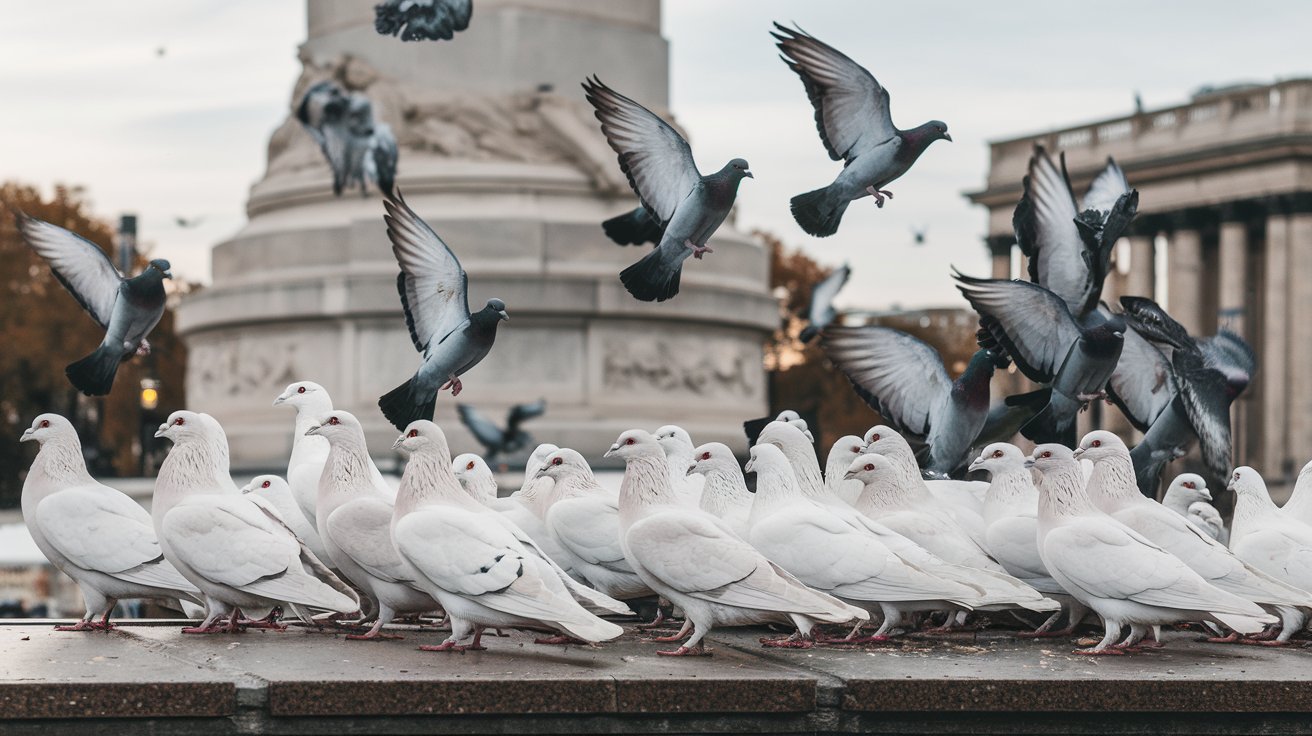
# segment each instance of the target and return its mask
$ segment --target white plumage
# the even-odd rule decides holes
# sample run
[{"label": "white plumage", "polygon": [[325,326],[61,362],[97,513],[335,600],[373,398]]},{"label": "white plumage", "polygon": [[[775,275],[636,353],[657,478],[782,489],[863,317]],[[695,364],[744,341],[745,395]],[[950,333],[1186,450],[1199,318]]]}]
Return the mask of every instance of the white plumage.
[{"label": "white plumage", "polygon": [[886,425],[878,425],[869,429],[864,436],[866,446],[864,452],[886,455],[899,472],[900,483],[914,496],[922,496],[920,489],[927,491],[938,503],[938,507],[952,517],[955,522],[970,535],[977,545],[984,547],[983,499],[988,487],[986,483],[970,481],[944,480],[927,481],[923,479],[913,450],[902,435]]},{"label": "white plumage", "polygon": [[864,453],[865,442],[862,438],[854,435],[848,435],[839,438],[832,446],[826,460],[824,475],[824,482],[829,491],[850,505],[854,505],[859,497],[862,489],[862,484],[858,481],[844,477],[853,460]]},{"label": "white plumage", "polygon": [[1204,479],[1199,475],[1191,473],[1183,473],[1172,480],[1162,499],[1162,505],[1182,516],[1216,540],[1222,544],[1229,545],[1229,533],[1220,514],[1211,504],[1213,499]]},{"label": "white plumage", "polygon": [[687,471],[693,460],[694,445],[688,432],[682,428],[674,425],[668,425],[658,428],[654,434],[667,458],[670,481],[684,504],[699,508],[705,480],[700,475],[689,475]]},{"label": "white plumage", "polygon": [[473,453],[466,453],[454,457],[452,464],[452,471],[466,492],[478,502],[490,508],[496,508],[498,503],[498,488],[495,476],[483,458]]},{"label": "white plumage", "polygon": [[[1236,504],[1232,524],[1230,547],[1236,556],[1265,573],[1301,590],[1312,591],[1312,527],[1286,516],[1274,503],[1260,474],[1248,467],[1240,467],[1233,472],[1227,489],[1236,492]],[[1285,642],[1302,627],[1302,622],[1286,620],[1278,641]]]},{"label": "white plumage", "polygon": [[753,494],[747,489],[743,473],[732,451],[725,444],[712,442],[704,444],[695,449],[691,466],[685,470],[685,474],[700,474],[704,481],[699,508],[724,521],[741,537],[746,538],[748,518],[753,504]]}]

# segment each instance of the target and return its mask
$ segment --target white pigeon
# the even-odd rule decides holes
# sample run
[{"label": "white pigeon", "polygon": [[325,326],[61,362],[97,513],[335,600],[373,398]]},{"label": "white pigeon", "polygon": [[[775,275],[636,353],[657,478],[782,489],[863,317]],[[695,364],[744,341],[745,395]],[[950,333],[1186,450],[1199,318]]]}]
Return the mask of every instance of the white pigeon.
[{"label": "white pigeon", "polygon": [[1301,522],[1312,525],[1312,462],[1307,462],[1300,471],[1297,477],[1293,491],[1281,510],[1286,516]]},{"label": "white pigeon", "polygon": [[705,478],[699,508],[726,522],[740,536],[746,539],[748,518],[753,504],[753,494],[747,489],[744,476],[736,458],[728,446],[712,441],[695,448],[691,466],[685,470],[685,474],[699,474]]},{"label": "white pigeon", "polygon": [[394,503],[389,487],[369,473],[370,462],[363,428],[357,418],[345,411],[334,410],[321,417],[320,423],[307,429],[307,434],[328,439],[330,446],[316,500],[317,529],[335,566],[352,583],[378,603],[377,619],[371,629],[363,635],[347,635],[348,639],[400,638],[382,633],[382,627],[399,615],[419,614],[439,610],[439,604],[418,586],[416,572],[398,553],[392,542],[391,531]]},{"label": "white pigeon", "polygon": [[846,503],[854,505],[859,497],[863,486],[860,482],[844,477],[853,460],[864,453],[865,441],[860,437],[853,435],[847,435],[840,438],[832,445],[825,464],[824,479],[827,488]]},{"label": "white pigeon", "polygon": [[1094,505],[1182,561],[1209,583],[1225,591],[1273,611],[1278,608],[1287,629],[1296,630],[1304,617],[1296,607],[1312,605],[1312,595],[1287,585],[1246,564],[1221,544],[1184,518],[1139,492],[1129,450],[1121,439],[1111,432],[1099,430],[1085,434],[1074,454],[1076,458],[1092,460],[1095,469],[1086,486],[1086,492]]},{"label": "white pigeon", "polygon": [[803,433],[810,442],[814,443],[814,437],[810,431],[807,422],[801,418],[799,413],[793,410],[783,410],[776,416],[775,421],[784,422],[796,428]]},{"label": "white pigeon", "polygon": [[580,575],[589,586],[617,600],[626,600],[655,595],[654,591],[639,578],[625,557],[620,543],[618,501],[616,494],[603,488],[597,483],[589,465],[582,455],[572,449],[562,448],[545,457],[539,472],[554,481],[553,498],[547,510],[545,524],[552,537],[570,558],[570,567]]},{"label": "white pigeon", "polygon": [[[570,556],[553,538],[545,525],[545,511],[550,502],[554,483],[551,478],[540,475],[540,470],[546,457],[560,448],[552,444],[540,444],[531,454],[525,469],[525,479],[520,489],[506,498],[498,498],[484,504],[489,508],[502,514],[527,535],[555,562],[571,575],[575,574],[570,565]],[[478,492],[482,497],[487,492],[475,486],[468,486],[465,490],[470,493]]]},{"label": "white pigeon", "polygon": [[[211,416],[176,410],[155,434],[174,443],[158,474],[152,505],[152,520],[164,556],[205,595],[208,616],[200,626],[183,629],[187,634],[237,630],[238,613],[260,619],[281,602],[349,614],[359,609],[359,602],[352,591],[317,559],[288,526],[266,510],[237,493],[229,475],[227,443],[218,424]],[[232,614],[227,627],[215,626],[219,615]]]},{"label": "white pigeon", "polygon": [[[248,484],[239,489],[250,500],[258,499],[272,509],[285,524],[292,530],[295,535],[313,549],[310,543],[311,538],[321,545],[318,533],[310,523],[306,521],[301,510],[291,492],[289,484],[282,478],[276,475],[267,474],[254,477]],[[323,563],[331,564],[331,560],[320,558]]]},{"label": "white pigeon", "polygon": [[1201,476],[1191,473],[1183,473],[1174,478],[1168,487],[1162,499],[1162,505],[1184,517],[1221,544],[1229,545],[1229,533],[1219,512],[1211,505],[1212,497],[1205,480]]},{"label": "white pigeon", "polygon": [[524,480],[520,488],[507,497],[540,519],[544,516],[554,481],[539,474],[542,462],[548,455],[561,448],[553,444],[545,443],[538,445],[531,454],[526,463]]},{"label": "white pigeon", "polygon": [[1067,614],[1067,627],[1061,630],[1051,631],[1062,612],[1057,612],[1034,631],[1021,636],[1069,636],[1079,624],[1088,610],[1083,604],[1068,594],[1045,568],[1038,549],[1037,521],[1038,491],[1033,482],[1032,472],[1025,466],[1027,458],[1019,448],[1009,443],[1001,442],[987,445],[969,467],[970,472],[981,470],[989,473],[990,481],[984,505],[985,538],[986,550],[1008,573],[1047,596],[1061,603]]},{"label": "white pigeon", "polygon": [[413,421],[393,445],[408,457],[391,524],[395,549],[419,572],[417,583],[440,603],[449,617],[453,634],[439,645],[419,647],[427,651],[455,651],[481,648],[481,634],[486,627],[554,631],[583,641],[598,642],[618,638],[624,629],[586,611],[567,587],[567,577],[535,548],[531,540],[503,515],[490,511],[468,495],[453,475],[448,445],[440,428],[428,420]]},{"label": "white pigeon", "polygon": [[[1236,503],[1231,530],[1230,549],[1241,559],[1265,573],[1301,590],[1312,591],[1312,528],[1283,514],[1271,499],[1264,480],[1254,469],[1245,466],[1234,470],[1227,488],[1236,493]],[[1306,618],[1296,621],[1291,617],[1283,625],[1275,644],[1287,643],[1306,623]]]},{"label": "white pigeon", "polygon": [[645,583],[686,613],[684,628],[675,636],[683,636],[691,627],[693,635],[676,650],[657,653],[669,656],[705,655],[704,638],[717,626],[739,626],[769,623],[794,624],[802,636],[808,636],[816,623],[843,623],[868,618],[868,613],[804,585],[735,534],[727,524],[712,515],[684,504],[673,488],[664,451],[653,434],[635,428],[622,433],[605,456],[622,458],[627,465],[619,496],[622,547],[628,560]]},{"label": "white pigeon", "polygon": [[452,464],[452,470],[464,489],[477,501],[490,508],[496,508],[498,500],[498,491],[497,482],[494,474],[483,458],[475,454],[466,453],[454,457]]},{"label": "white pigeon", "polygon": [[[1211,585],[1179,559],[1127,526],[1097,509],[1085,490],[1082,470],[1070,449],[1056,443],[1037,446],[1029,461],[1040,471],[1039,530],[1039,552],[1048,571],[1070,593],[1102,617],[1106,634],[1095,647],[1075,651],[1085,654],[1119,654],[1138,643],[1148,633],[1148,627],[1185,621],[1211,621],[1244,633],[1259,631],[1263,625],[1275,620],[1255,604]],[[1120,644],[1116,643],[1124,626],[1130,625],[1130,632]]]},{"label": "white pigeon", "polygon": [[936,498],[944,510],[983,548],[984,542],[983,499],[988,487],[986,483],[970,481],[942,480],[924,481],[913,450],[902,435],[886,425],[878,425],[869,429],[864,436],[866,448],[863,452],[885,455],[899,471],[900,480],[909,490],[923,488]]},{"label": "white pigeon", "polygon": [[77,625],[55,627],[61,631],[109,630],[115,627],[108,620],[117,600],[139,598],[174,599],[202,602],[201,592],[164,559],[149,514],[126,494],[97,482],[87,471],[78,434],[70,422],[60,415],[49,413],[38,415],[20,437],[20,442],[36,441],[41,445],[24,481],[20,503],[24,521],[36,545],[53,565],[78,583],[87,610]]},{"label": "white pigeon", "polygon": [[674,488],[683,502],[692,507],[699,507],[704,486],[704,479],[700,476],[687,474],[687,470],[692,464],[694,448],[690,435],[679,426],[667,425],[657,429],[655,435],[667,458],[669,473]]},{"label": "white pigeon", "polygon": [[[970,601],[978,600],[978,591],[970,586],[948,581],[903,560],[883,543],[878,536],[862,525],[845,520],[837,509],[806,497],[798,486],[793,469],[781,449],[768,443],[754,446],[746,469],[757,474],[757,488],[751,511],[747,539],[761,553],[811,587],[884,617],[882,627],[870,638],[856,638],[863,621],[842,641],[851,643],[887,641],[889,632],[902,622],[905,612],[953,607],[970,608]],[[795,644],[793,639],[780,644]]]}]

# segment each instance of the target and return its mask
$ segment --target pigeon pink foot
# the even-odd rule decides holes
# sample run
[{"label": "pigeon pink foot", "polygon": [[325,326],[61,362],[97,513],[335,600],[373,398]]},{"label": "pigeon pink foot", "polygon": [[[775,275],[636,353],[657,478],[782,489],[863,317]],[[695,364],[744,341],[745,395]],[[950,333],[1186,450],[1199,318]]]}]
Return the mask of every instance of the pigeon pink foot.
[{"label": "pigeon pink foot", "polygon": [[705,254],[715,252],[709,247],[696,245],[690,240],[686,239],[684,245],[693,251],[694,258],[701,260]]}]

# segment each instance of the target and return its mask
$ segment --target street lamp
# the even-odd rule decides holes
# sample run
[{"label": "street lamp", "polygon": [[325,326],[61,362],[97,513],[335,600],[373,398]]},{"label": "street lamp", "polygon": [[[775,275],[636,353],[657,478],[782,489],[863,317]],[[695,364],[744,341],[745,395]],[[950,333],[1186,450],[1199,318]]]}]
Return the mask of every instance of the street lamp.
[{"label": "street lamp", "polygon": [[139,476],[146,476],[147,460],[150,454],[150,447],[153,435],[150,431],[151,419],[154,415],[154,410],[159,406],[159,380],[144,377],[140,382],[138,427],[139,431]]}]

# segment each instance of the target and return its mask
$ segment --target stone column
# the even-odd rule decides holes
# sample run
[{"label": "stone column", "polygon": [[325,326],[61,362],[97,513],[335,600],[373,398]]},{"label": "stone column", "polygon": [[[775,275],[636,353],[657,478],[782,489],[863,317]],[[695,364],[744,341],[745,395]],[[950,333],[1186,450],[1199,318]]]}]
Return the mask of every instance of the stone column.
[{"label": "stone column", "polygon": [[991,277],[995,279],[1011,279],[1011,260],[1014,243],[1014,237],[1010,235],[997,235],[986,238],[986,243],[989,249],[991,257]]},{"label": "stone column", "polygon": [[1228,220],[1221,223],[1219,235],[1218,325],[1246,337],[1245,326],[1246,289],[1248,278],[1247,258],[1248,240],[1247,223],[1241,220]]},{"label": "stone column", "polygon": [[1292,462],[1291,473],[1312,457],[1312,211],[1296,211],[1288,217],[1288,286],[1289,300],[1288,322],[1289,326],[1286,376],[1288,423],[1288,459]]},{"label": "stone column", "polygon": [[1126,274],[1124,291],[1125,295],[1155,298],[1156,273],[1155,235],[1136,235],[1130,237],[1130,261],[1128,273]]},{"label": "stone column", "polygon": [[1267,217],[1265,240],[1265,267],[1262,342],[1258,348],[1261,362],[1256,380],[1262,404],[1262,431],[1264,440],[1261,472],[1276,480],[1284,474],[1287,458],[1288,407],[1287,380],[1288,337],[1290,326],[1289,297],[1289,215],[1276,209]]},{"label": "stone column", "polygon": [[1171,234],[1168,249],[1168,298],[1167,311],[1192,334],[1198,334],[1203,321],[1201,316],[1203,265],[1201,233],[1195,229],[1181,228]]}]

